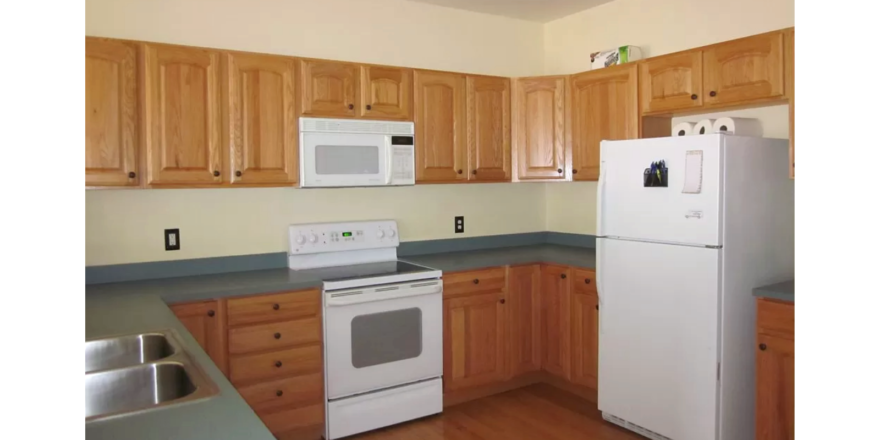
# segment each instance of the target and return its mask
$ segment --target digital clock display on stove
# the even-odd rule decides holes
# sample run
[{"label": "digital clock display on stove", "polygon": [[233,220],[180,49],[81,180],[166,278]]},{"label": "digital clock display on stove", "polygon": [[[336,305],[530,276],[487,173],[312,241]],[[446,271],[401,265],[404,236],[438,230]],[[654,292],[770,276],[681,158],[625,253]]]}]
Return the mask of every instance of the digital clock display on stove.
[{"label": "digital clock display on stove", "polygon": [[344,237],[352,237],[352,232],[343,232],[342,235]]}]

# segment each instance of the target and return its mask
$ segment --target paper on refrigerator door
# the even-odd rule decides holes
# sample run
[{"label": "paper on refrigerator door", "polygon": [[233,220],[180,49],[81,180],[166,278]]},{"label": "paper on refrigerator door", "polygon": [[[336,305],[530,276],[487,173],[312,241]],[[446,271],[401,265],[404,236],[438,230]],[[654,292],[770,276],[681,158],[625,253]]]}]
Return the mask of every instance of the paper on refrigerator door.
[{"label": "paper on refrigerator door", "polygon": [[685,170],[685,178],[682,192],[688,194],[698,194],[701,192],[702,176],[702,162],[703,154],[702,150],[691,150],[686,151]]}]

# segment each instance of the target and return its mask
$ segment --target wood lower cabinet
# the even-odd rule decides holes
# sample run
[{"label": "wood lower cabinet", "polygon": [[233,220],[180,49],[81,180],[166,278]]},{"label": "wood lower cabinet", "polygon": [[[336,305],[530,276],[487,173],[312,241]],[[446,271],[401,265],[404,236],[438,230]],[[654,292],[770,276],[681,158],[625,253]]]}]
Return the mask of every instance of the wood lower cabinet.
[{"label": "wood lower cabinet", "polygon": [[176,304],[170,306],[172,311],[224,374],[228,373],[227,350],[227,342],[225,308],[221,301],[214,300]]},{"label": "wood lower cabinet", "polygon": [[571,379],[573,383],[596,389],[598,384],[598,377],[599,305],[594,272],[575,268],[572,281],[571,313]]},{"label": "wood lower cabinet", "polygon": [[510,82],[508,78],[495,77],[467,76],[467,143],[469,159],[469,180],[482,181],[509,181],[511,177],[511,151]]},{"label": "wood lower cabinet", "polygon": [[513,132],[514,151],[513,155],[515,180],[562,180],[566,178],[565,170],[570,165],[566,147],[567,114],[566,109],[566,76],[548,76],[550,77],[520,78],[514,80],[513,91]]},{"label": "wood lower cabinet", "polygon": [[233,184],[254,184],[295,185],[298,177],[298,127],[295,90],[296,68],[294,58],[234,52],[223,55],[223,118],[225,122],[222,144],[228,148],[230,166],[226,167],[228,178]]},{"label": "wood lower cabinet", "polygon": [[784,97],[783,32],[775,32],[731,41],[712,46],[703,50],[704,80],[703,89],[707,95],[704,100],[707,105],[714,106]]},{"label": "wood lower cabinet", "polygon": [[214,186],[223,183],[228,170],[224,168],[224,160],[221,146],[220,53],[216,51],[187,47],[156,44],[147,44],[143,46],[144,52],[143,75],[145,83],[144,121],[147,168],[147,184],[157,186],[167,185]]},{"label": "wood lower cabinet", "polygon": [[416,70],[414,99],[415,111],[415,169],[417,182],[451,182],[468,180],[467,167],[466,105],[467,95],[465,75],[452,73]]},{"label": "wood lower cabinet", "polygon": [[135,186],[140,183],[138,164],[139,144],[137,50],[136,44],[120,41],[86,37],[85,50],[85,186]]},{"label": "wood lower cabinet", "polygon": [[794,440],[795,359],[794,354],[794,304],[766,299],[757,299],[756,371],[756,440]]},{"label": "wood lower cabinet", "polygon": [[411,120],[413,116],[413,71],[410,69],[390,67],[365,65],[360,67],[361,75],[361,84],[362,96],[359,116],[366,118],[379,119],[388,119]]},{"label": "wood lower cabinet", "polygon": [[702,51],[697,50],[661,56],[648,59],[639,64],[639,89],[641,108],[642,113],[647,114],[679,111],[703,106]]},{"label": "wood lower cabinet", "polygon": [[539,265],[509,267],[507,280],[508,288],[507,302],[509,322],[509,344],[510,376],[516,376],[524,373],[541,370],[542,357],[541,310],[541,269]]},{"label": "wood lower cabinet", "polygon": [[[488,289],[479,286],[479,283],[473,283],[473,292],[459,291],[455,297],[444,298],[444,391],[454,391],[503,381],[507,375],[507,363],[506,354],[508,326],[506,300],[506,294],[503,282],[500,288]],[[479,280],[479,271],[463,273],[461,278]]]},{"label": "wood lower cabinet", "polygon": [[299,74],[301,114],[305,116],[320,117],[355,117],[360,111],[361,101],[359,75],[359,68],[357,64],[323,60],[300,60],[300,67]]},{"label": "wood lower cabinet", "polygon": [[606,68],[571,76],[569,88],[571,95],[572,180],[598,180],[600,164],[600,142],[606,140],[638,139],[639,134],[638,87],[638,66],[634,64]]},{"label": "wood lower cabinet", "polygon": [[542,369],[565,380],[570,380],[570,283],[571,269],[565,266],[543,265],[541,269],[542,339]]}]

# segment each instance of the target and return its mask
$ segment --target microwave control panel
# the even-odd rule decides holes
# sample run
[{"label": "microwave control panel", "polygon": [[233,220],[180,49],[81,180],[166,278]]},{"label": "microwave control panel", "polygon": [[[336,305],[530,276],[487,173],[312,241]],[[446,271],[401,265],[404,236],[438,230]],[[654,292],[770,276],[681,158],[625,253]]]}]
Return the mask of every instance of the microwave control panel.
[{"label": "microwave control panel", "polygon": [[289,225],[289,255],[385,248],[396,248],[399,244],[399,236],[396,221],[392,220],[383,220],[379,221],[369,221],[334,223],[317,223]]}]

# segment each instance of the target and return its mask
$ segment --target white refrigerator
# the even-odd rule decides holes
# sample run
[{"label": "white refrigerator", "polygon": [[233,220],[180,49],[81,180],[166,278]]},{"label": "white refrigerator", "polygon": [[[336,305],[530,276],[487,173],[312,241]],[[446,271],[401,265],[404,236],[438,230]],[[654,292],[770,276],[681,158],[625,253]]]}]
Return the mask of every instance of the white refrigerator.
[{"label": "white refrigerator", "polygon": [[[788,176],[788,140],[741,137],[717,134],[708,135],[602,142],[597,201],[597,283],[600,305],[598,407],[605,419],[653,439],[694,440],[745,440],[754,438],[755,305],[751,290],[755,287],[794,278],[794,183]],[[656,174],[650,164],[664,161],[667,172],[663,180],[646,183],[665,186],[646,186],[645,174]]]}]

